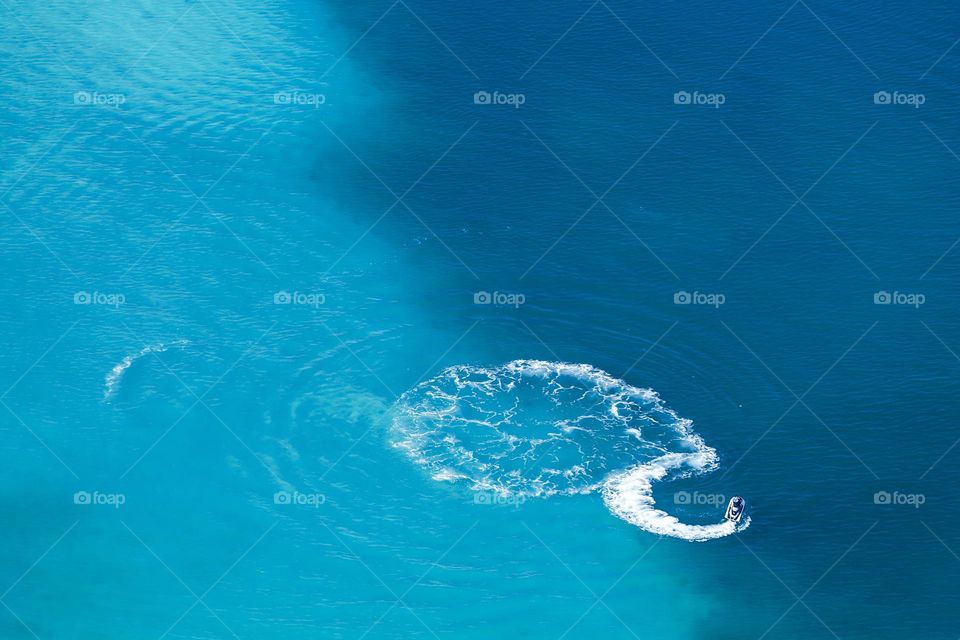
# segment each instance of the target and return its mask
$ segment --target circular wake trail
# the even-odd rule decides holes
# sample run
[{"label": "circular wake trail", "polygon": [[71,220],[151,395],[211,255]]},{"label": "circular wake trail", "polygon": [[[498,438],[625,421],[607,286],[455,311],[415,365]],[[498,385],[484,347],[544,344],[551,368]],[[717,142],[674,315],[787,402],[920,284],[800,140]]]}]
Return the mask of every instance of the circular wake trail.
[{"label": "circular wake trail", "polygon": [[391,427],[391,443],[428,471],[435,480],[464,482],[473,490],[493,492],[501,496],[545,497],[600,492],[611,513],[649,532],[699,542],[728,535],[749,525],[749,521],[704,525],[686,524],[654,506],[653,483],[711,472],[718,467],[716,453],[692,429],[692,423],[666,407],[654,390],[635,387],[589,365],[518,359],[499,367],[453,366],[404,393],[398,400]]}]

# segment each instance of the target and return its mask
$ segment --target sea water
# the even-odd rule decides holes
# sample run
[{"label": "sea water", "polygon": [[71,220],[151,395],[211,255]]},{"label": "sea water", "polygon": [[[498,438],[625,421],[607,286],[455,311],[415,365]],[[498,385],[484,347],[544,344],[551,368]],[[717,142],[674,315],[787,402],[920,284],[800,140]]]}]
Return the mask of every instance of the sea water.
[{"label": "sea water", "polygon": [[[3,536],[0,635],[11,638],[399,638],[403,637],[950,638],[957,625],[956,415],[958,226],[958,11],[948,3],[819,4],[443,3],[133,0],[121,3],[5,2],[2,25],[2,300]],[[739,526],[720,524],[727,499],[744,495],[750,514]]]}]

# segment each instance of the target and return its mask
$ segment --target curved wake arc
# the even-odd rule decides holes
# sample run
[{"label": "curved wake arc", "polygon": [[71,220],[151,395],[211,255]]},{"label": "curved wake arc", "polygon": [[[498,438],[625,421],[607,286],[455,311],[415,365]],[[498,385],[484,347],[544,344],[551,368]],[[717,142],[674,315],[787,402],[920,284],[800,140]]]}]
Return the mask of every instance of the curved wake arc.
[{"label": "curved wake arc", "polygon": [[671,470],[689,461],[670,455],[632,469],[612,474],[602,489],[603,502],[611,512],[626,521],[652,533],[699,542],[727,536],[747,528],[752,523],[748,515],[738,523],[725,520],[719,523],[702,525],[683,523],[676,517],[656,508],[653,496],[653,483],[665,478]]}]

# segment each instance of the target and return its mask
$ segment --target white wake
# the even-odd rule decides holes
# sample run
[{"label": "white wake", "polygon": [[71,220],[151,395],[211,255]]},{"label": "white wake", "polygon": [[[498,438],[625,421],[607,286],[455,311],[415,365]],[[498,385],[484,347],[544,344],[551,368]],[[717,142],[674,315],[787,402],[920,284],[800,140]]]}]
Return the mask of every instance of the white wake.
[{"label": "white wake", "polygon": [[719,467],[717,453],[692,430],[692,423],[665,406],[654,390],[635,387],[589,365],[518,359],[500,367],[453,366],[404,393],[398,400],[391,428],[391,442],[438,481],[466,482],[471,489],[504,496],[543,497],[601,492],[605,503],[613,514],[651,533],[698,542],[729,535],[750,526],[749,517],[737,525],[728,521],[709,525],[687,524],[654,505],[653,483],[708,473]]},{"label": "white wake", "polygon": [[111,369],[106,375],[104,381],[104,400],[109,400],[115,393],[126,371],[140,358],[151,353],[161,353],[167,350],[171,347],[183,347],[190,343],[185,340],[178,340],[169,344],[159,344],[146,346],[137,352],[126,356]]}]

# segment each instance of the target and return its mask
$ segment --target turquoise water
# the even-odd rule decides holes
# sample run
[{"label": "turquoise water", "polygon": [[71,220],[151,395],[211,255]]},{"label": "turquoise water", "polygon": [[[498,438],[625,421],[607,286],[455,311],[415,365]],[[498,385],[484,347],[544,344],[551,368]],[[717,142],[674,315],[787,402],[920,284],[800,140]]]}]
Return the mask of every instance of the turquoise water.
[{"label": "turquoise water", "polygon": [[[436,637],[846,638],[955,637],[960,519],[956,515],[958,299],[958,78],[960,13],[949,3],[756,4],[486,3],[481,5],[217,0],[36,5],[4,0],[0,175],[5,353],[0,360],[4,475],[0,635],[5,638],[367,638]],[[725,500],[745,495],[750,517],[736,528],[719,524]]]}]

